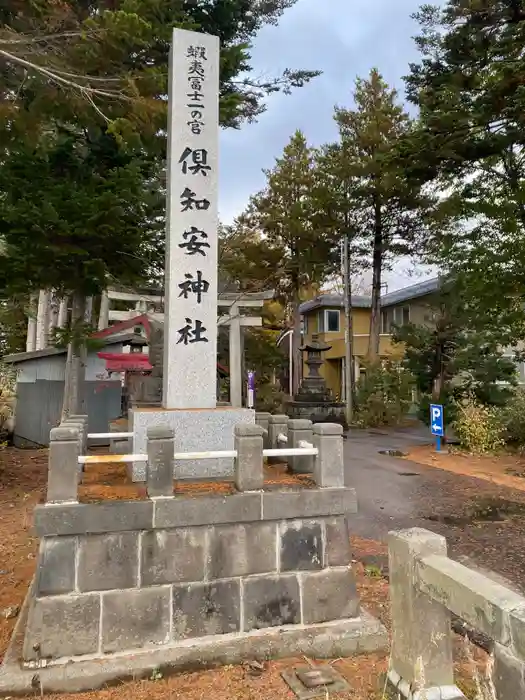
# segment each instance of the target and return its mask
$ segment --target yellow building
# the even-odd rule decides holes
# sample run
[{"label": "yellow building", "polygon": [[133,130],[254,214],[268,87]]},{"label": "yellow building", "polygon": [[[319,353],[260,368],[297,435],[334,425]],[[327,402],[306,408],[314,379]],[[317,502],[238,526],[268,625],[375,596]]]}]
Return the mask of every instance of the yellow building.
[{"label": "yellow building", "polygon": [[[302,304],[300,308],[303,321],[304,341],[310,341],[313,335],[318,335],[319,340],[331,346],[330,350],[323,354],[325,362],[320,370],[335,397],[345,400],[344,379],[345,346],[344,331],[346,324],[343,299],[342,295],[322,294],[309,301]],[[381,321],[380,354],[383,357],[399,354],[400,350],[393,345],[391,332],[393,325],[402,325],[410,322],[418,325],[428,323],[432,315],[432,301],[438,289],[438,279],[434,278],[384,295],[381,300]],[[356,377],[364,370],[363,363],[368,351],[371,308],[371,298],[363,296],[352,297],[352,313],[354,333],[354,358]]]}]

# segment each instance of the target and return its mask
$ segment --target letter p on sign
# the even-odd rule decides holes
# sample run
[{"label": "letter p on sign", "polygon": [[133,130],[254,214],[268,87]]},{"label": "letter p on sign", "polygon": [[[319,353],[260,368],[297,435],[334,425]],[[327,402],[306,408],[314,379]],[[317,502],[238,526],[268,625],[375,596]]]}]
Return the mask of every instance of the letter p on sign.
[{"label": "letter p on sign", "polygon": [[444,435],[444,417],[443,406],[441,405],[432,404],[430,407],[430,422],[431,432],[433,435],[443,437]]}]

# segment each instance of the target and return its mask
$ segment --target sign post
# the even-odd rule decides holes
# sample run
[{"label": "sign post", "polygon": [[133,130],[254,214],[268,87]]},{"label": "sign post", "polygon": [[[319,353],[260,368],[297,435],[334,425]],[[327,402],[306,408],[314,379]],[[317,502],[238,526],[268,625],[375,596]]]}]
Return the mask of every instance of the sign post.
[{"label": "sign post", "polygon": [[247,392],[248,408],[252,409],[254,406],[255,384],[255,371],[249,371],[248,373]]},{"label": "sign post", "polygon": [[431,404],[430,407],[430,422],[431,432],[436,438],[436,451],[441,452],[441,442],[444,435],[444,412],[443,405]]}]

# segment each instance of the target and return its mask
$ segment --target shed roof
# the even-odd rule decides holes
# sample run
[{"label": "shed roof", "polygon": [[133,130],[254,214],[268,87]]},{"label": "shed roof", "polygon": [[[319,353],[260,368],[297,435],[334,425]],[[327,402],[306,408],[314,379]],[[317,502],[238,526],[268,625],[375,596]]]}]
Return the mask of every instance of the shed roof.
[{"label": "shed roof", "polygon": [[[5,356],[4,355],[3,361],[9,364],[16,364],[27,361],[34,360],[43,359],[51,356],[64,354],[67,352],[67,348],[50,347],[40,350],[17,353]],[[104,345],[125,344],[129,343],[133,341],[137,341],[140,337],[133,333],[112,336],[104,339]]]}]

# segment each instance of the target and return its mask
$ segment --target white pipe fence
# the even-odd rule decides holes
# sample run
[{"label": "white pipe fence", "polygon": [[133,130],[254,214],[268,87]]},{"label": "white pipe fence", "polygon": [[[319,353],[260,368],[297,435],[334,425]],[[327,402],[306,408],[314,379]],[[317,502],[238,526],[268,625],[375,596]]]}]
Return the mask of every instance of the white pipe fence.
[{"label": "white pipe fence", "polygon": [[[147,454],[127,454],[125,455],[94,455],[78,456],[78,464],[117,463],[124,463],[143,462],[148,460]],[[296,448],[270,449],[263,450],[263,457],[310,456],[318,456],[318,449],[305,441],[301,441],[301,446]],[[178,453],[174,453],[174,460],[199,460],[229,458],[237,458],[238,454],[236,450],[223,450],[217,451]]]},{"label": "white pipe fence", "polygon": [[263,456],[267,457],[294,456],[318,456],[318,449],[312,446],[311,448],[297,447],[299,448],[269,449],[263,450]]},{"label": "white pipe fence", "polygon": [[86,455],[78,457],[78,464],[91,464],[114,463],[126,463],[143,462],[148,460],[148,456],[144,454],[133,454],[117,455],[111,454],[109,455]]},{"label": "white pipe fence", "polygon": [[106,438],[121,439],[134,437],[132,432],[110,432],[108,433],[88,433],[87,436],[88,439],[99,439]]}]

